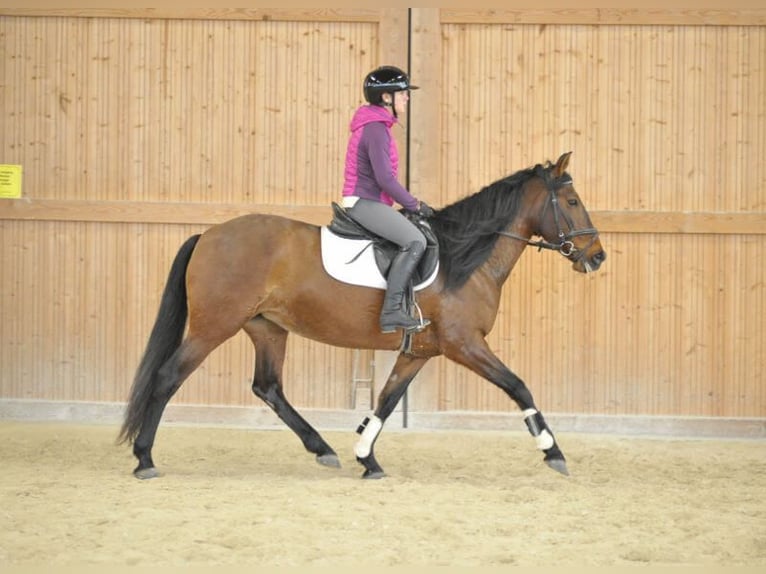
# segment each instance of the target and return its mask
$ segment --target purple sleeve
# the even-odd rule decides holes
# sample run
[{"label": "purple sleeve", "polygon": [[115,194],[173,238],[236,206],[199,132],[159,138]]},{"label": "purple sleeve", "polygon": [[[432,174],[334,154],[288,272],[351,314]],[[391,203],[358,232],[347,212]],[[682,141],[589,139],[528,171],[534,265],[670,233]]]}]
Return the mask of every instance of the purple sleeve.
[{"label": "purple sleeve", "polygon": [[410,194],[408,190],[401,185],[393,173],[390,154],[390,135],[385,125],[379,122],[374,122],[365,126],[365,132],[368,154],[375,178],[382,191],[386,193],[399,204],[409,211],[417,211],[419,203],[417,199]]}]

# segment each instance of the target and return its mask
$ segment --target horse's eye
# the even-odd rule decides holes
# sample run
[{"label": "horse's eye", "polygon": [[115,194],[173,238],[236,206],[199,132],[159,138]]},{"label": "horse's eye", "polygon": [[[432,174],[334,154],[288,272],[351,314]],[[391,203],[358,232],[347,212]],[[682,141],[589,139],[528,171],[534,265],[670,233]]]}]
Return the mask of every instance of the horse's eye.
[{"label": "horse's eye", "polygon": [[578,202],[577,199],[571,198],[572,199],[568,199],[568,204],[573,207],[577,206]]}]

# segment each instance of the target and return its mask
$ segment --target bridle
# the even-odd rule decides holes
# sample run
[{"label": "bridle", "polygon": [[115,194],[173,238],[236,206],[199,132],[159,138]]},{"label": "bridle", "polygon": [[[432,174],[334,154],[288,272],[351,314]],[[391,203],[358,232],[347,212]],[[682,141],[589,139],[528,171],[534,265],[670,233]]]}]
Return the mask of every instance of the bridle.
[{"label": "bridle", "polygon": [[[574,223],[569,215],[561,209],[557,195],[557,190],[574,182],[571,178],[548,186],[549,196],[543,208],[540,221],[544,219],[548,206],[552,206],[553,215],[557,230],[558,243],[552,243],[542,239],[535,241],[513,233],[504,231],[497,231],[499,235],[522,241],[528,245],[538,247],[538,251],[542,249],[554,250],[574,262],[579,261],[598,237],[599,233],[597,229],[591,227],[578,230],[574,230]],[[571,239],[583,235],[592,235],[591,240],[583,250],[578,250]],[[565,234],[561,224],[563,218],[570,230]]]}]

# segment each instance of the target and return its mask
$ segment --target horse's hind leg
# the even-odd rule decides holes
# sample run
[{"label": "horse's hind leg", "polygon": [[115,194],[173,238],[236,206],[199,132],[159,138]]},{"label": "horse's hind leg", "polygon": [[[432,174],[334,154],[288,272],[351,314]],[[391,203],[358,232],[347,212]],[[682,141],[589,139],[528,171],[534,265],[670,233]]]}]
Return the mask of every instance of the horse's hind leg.
[{"label": "horse's hind leg", "polygon": [[140,431],[133,444],[133,452],[138,460],[138,465],[134,471],[135,476],[142,479],[153,478],[159,475],[154,465],[151,454],[152,449],[163,412],[168,402],[188,377],[201,363],[214,347],[207,345],[198,340],[192,340],[187,338],[159,370],[156,375],[157,379],[151,390],[151,394],[148,399]]},{"label": "horse's hind leg", "polygon": [[337,454],[308,422],[300,416],[288,401],[283,392],[282,385],[282,373],[288,332],[270,321],[258,316],[243,327],[255,345],[256,359],[255,372],[252,387],[254,394],[265,402],[290,429],[297,434],[306,449],[316,455],[317,462],[327,466],[339,468],[340,464]]}]

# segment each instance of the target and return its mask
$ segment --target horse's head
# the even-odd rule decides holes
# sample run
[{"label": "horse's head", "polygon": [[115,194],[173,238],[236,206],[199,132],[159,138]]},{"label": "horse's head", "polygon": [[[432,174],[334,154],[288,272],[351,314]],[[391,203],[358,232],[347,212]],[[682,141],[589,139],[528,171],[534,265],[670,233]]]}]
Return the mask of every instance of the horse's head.
[{"label": "horse's head", "polygon": [[555,249],[572,262],[574,270],[585,273],[597,270],[606,258],[606,254],[603,249],[598,236],[598,231],[593,227],[590,217],[574,187],[572,179],[566,171],[572,151],[560,156],[555,164],[550,164],[541,170],[540,174],[545,190],[541,195],[542,205],[535,234],[543,237],[547,244],[542,246]]}]

